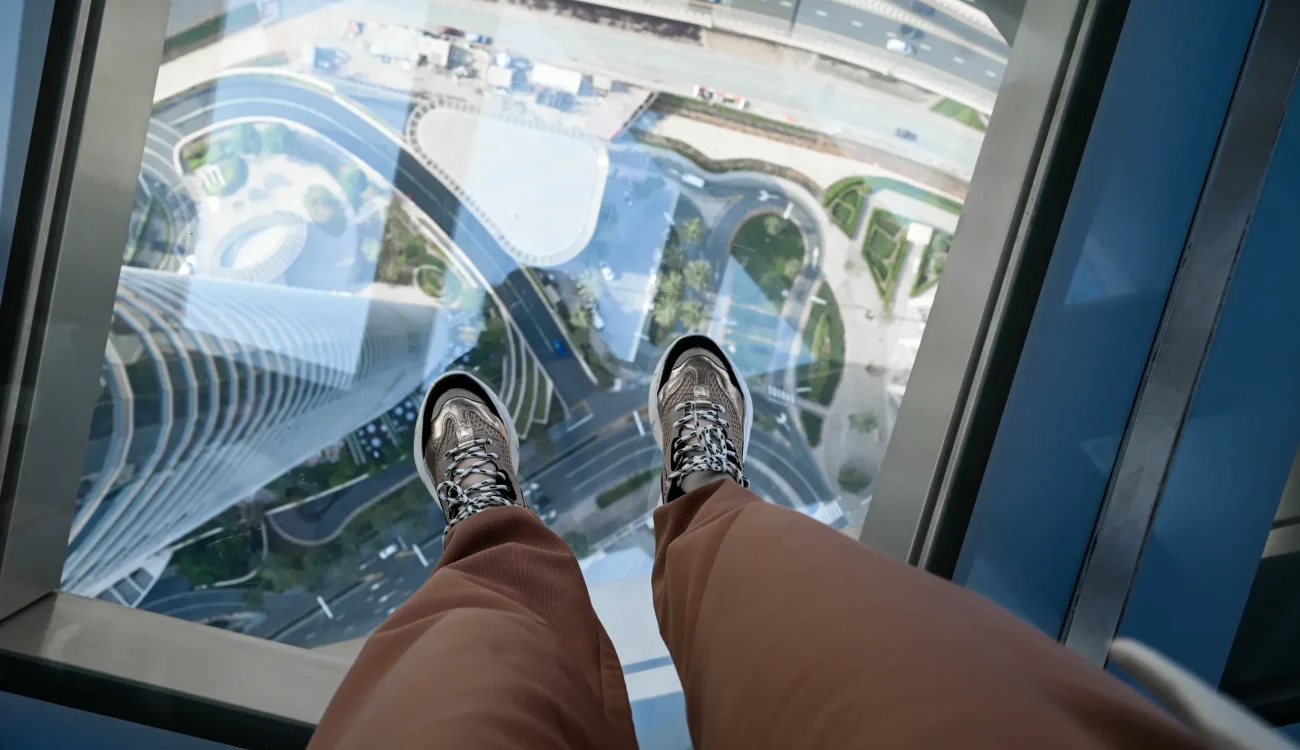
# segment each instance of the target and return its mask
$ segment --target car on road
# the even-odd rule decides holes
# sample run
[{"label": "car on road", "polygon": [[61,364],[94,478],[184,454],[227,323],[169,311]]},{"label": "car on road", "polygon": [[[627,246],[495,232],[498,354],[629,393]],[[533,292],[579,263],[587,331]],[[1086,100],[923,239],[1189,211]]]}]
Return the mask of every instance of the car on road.
[{"label": "car on road", "polygon": [[912,45],[898,38],[889,38],[885,46],[887,50],[904,56],[913,56],[915,51]]},{"label": "car on road", "polygon": [[921,16],[931,17],[935,15],[935,9],[931,6],[920,0],[912,0],[910,4],[911,10]]},{"label": "car on road", "polygon": [[487,46],[492,44],[492,38],[488,36],[480,34],[475,34],[470,37],[470,41],[479,44]]},{"label": "car on road", "polygon": [[554,508],[552,500],[550,496],[543,493],[531,497],[528,501],[531,508],[544,522],[549,523],[555,520],[558,515],[558,509]]},{"label": "car on road", "polygon": [[447,26],[442,26],[438,29],[440,34],[447,37],[464,37],[464,32],[458,28]]},{"label": "car on road", "polygon": [[606,282],[613,282],[615,279],[615,275],[611,268],[607,264],[601,263],[599,266],[600,273]]},{"label": "car on road", "polygon": [[904,128],[897,128],[895,131],[895,136],[907,141],[916,141],[918,137],[916,133]]},{"label": "car on road", "polygon": [[552,339],[551,344],[553,351],[560,357],[567,357],[568,355],[567,349],[559,338],[555,339]]},{"label": "car on road", "polygon": [[900,37],[908,38],[918,40],[925,38],[925,32],[913,26],[905,24],[900,25],[898,33]]},{"label": "car on road", "polygon": [[605,322],[598,310],[593,307],[591,313],[592,328],[597,331],[602,331],[605,327]]},{"label": "car on road", "polygon": [[685,184],[700,190],[705,187],[705,183],[704,179],[697,175],[688,173],[684,173],[681,178],[681,181]]}]

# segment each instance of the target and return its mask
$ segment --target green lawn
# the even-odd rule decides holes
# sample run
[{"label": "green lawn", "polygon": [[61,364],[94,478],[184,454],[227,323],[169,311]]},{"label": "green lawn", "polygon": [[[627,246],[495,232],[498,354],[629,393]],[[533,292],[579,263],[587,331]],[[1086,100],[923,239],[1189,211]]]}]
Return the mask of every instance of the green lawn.
[{"label": "green lawn", "polygon": [[805,247],[802,235],[795,224],[773,213],[754,215],[744,222],[733,237],[730,252],[778,310],[784,306],[784,296],[803,267]]},{"label": "green lawn", "polygon": [[814,303],[807,323],[802,332],[803,341],[811,355],[811,361],[806,368],[800,368],[798,383],[801,387],[809,387],[807,397],[812,401],[826,405],[830,404],[839,385],[845,358],[845,332],[840,310],[828,283],[823,281],[817,289],[815,297],[826,301],[822,304]]},{"label": "green lawn", "polygon": [[597,508],[606,508],[652,480],[659,474],[659,470],[646,470],[633,475],[622,482],[598,494],[596,500]]},{"label": "green lawn", "polygon": [[930,109],[939,114],[952,118],[963,124],[981,131],[987,130],[987,126],[977,111],[969,106],[945,97]]},{"label": "green lawn", "polygon": [[905,226],[896,216],[884,209],[875,209],[871,213],[868,223],[867,233],[863,245],[863,256],[868,265],[882,300],[888,305],[892,298],[894,288],[904,260],[906,243]]},{"label": "green lawn", "polygon": [[849,237],[853,236],[860,222],[862,209],[872,186],[864,177],[849,177],[834,183],[827,189],[823,198],[823,204],[826,208],[831,222]]},{"label": "green lawn", "polygon": [[915,282],[910,296],[918,296],[937,284],[940,280],[952,240],[952,235],[936,229],[929,244],[924,248]]}]

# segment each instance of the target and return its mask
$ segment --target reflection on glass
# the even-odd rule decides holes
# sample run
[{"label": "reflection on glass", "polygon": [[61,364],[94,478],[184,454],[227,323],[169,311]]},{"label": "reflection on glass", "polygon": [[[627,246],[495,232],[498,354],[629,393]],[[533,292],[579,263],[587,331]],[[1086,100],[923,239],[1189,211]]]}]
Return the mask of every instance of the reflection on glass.
[{"label": "reflection on glass", "polygon": [[1300,610],[1296,606],[1297,584],[1300,580],[1300,457],[1298,453],[1284,488],[1232,645],[1220,683],[1221,690],[1276,725],[1292,724],[1300,707],[1297,686],[1300,682],[1300,656],[1295,647],[1300,631]]},{"label": "reflection on glass", "polygon": [[747,472],[759,494],[853,533],[861,524],[953,233],[1017,21],[962,1],[669,0],[370,2],[176,0],[132,217],[63,585],[71,591],[312,648],[360,640],[422,583],[441,552],[442,516],[416,479],[410,454],[415,398],[446,367],[473,369],[502,393],[525,440],[521,474],[532,504],[579,555],[601,613],[630,671],[663,656],[663,644],[637,642],[652,622],[648,582],[659,456],[643,414],[647,379],[664,343],[685,330],[705,330],[727,347],[749,379],[757,410]]}]

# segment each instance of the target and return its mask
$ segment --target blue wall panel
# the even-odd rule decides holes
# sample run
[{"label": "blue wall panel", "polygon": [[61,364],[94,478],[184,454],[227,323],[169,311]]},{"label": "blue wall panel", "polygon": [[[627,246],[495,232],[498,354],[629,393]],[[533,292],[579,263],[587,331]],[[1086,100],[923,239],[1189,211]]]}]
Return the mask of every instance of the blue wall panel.
[{"label": "blue wall panel", "polygon": [[50,0],[4,0],[0,5],[0,285],[3,285],[8,262],[21,183],[32,131],[37,96],[46,48],[52,20],[53,4]]},{"label": "blue wall panel", "polygon": [[1132,0],[982,484],[954,579],[990,598],[1046,632],[1059,633],[1128,417],[1261,4],[1255,0],[1228,3],[1217,0]]},{"label": "blue wall panel", "polygon": [[1295,220],[1300,214],[1300,107],[1292,99],[1270,167],[1161,497],[1120,628],[1120,633],[1149,643],[1212,684],[1219,682],[1300,438],[1300,298],[1295,288],[1300,275],[1300,254],[1296,247]]}]

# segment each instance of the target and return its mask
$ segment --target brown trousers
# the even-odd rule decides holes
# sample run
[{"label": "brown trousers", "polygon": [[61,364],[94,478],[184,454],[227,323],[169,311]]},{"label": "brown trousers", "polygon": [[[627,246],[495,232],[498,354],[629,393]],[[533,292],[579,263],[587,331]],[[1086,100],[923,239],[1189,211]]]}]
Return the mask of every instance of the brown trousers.
[{"label": "brown trousers", "polygon": [[[1127,687],[994,605],[946,581],[889,559],[802,515],[764,502],[732,482],[719,482],[691,493],[655,511],[654,603],[659,625],[683,685],[692,740],[697,748],[1162,748],[1203,747],[1199,740]],[[505,508],[485,511],[457,526],[431,579],[372,635],[334,697],[311,742],[310,750],[438,748],[635,748],[636,742],[619,660],[591,605],[577,561],[564,542],[527,509]]]}]

